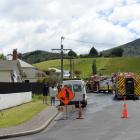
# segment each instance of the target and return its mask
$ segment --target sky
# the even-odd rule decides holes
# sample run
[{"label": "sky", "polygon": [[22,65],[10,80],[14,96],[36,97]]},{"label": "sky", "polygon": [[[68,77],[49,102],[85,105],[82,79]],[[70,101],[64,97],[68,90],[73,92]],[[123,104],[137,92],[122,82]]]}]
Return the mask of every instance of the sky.
[{"label": "sky", "polygon": [[[61,44],[61,37],[64,36],[63,44],[65,49],[71,49],[79,54],[87,54],[93,45],[98,51],[104,50],[121,45],[136,39],[140,37],[140,0],[0,0],[0,53],[8,54],[12,52],[12,50],[17,48],[18,52],[24,53],[30,51],[39,50],[52,51],[53,47],[59,49]],[[83,43],[74,40],[79,40],[88,43]]]}]

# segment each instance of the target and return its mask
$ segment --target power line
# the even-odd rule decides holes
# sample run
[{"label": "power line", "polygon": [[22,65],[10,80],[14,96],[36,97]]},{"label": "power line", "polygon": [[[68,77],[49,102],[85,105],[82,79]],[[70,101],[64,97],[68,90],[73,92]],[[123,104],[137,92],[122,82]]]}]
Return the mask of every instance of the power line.
[{"label": "power line", "polygon": [[112,45],[116,45],[117,44],[107,43],[102,43],[92,42],[79,40],[67,38],[68,37],[64,37],[65,39],[70,40],[77,42],[78,42],[91,45],[95,44],[100,45],[110,45],[108,46]]}]

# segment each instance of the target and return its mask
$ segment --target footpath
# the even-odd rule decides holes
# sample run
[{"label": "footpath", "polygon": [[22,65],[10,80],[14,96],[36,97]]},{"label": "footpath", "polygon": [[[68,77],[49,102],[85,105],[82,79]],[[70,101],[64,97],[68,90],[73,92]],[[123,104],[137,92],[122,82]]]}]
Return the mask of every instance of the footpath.
[{"label": "footpath", "polygon": [[0,139],[7,138],[22,136],[33,134],[37,133],[45,129],[58,114],[59,113],[56,107],[57,106],[49,106],[37,115],[35,116],[30,120],[24,123],[13,127],[7,128],[0,128]]}]

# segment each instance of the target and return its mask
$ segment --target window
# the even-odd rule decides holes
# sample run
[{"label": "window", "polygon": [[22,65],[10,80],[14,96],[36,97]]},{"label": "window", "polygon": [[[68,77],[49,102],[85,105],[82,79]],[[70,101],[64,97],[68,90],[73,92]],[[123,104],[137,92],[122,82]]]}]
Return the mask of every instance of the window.
[{"label": "window", "polygon": [[71,90],[72,92],[72,85],[64,85]]},{"label": "window", "polygon": [[81,86],[80,84],[74,84],[73,87],[74,92],[81,92],[82,91]]}]

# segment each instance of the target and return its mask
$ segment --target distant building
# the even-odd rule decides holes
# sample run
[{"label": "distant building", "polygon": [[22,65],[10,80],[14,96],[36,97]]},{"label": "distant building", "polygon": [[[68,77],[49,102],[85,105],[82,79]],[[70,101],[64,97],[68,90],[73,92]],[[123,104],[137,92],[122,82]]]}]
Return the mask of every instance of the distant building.
[{"label": "distant building", "polygon": [[[49,71],[54,71],[54,72],[60,79],[61,75],[61,70],[56,68],[48,68]],[[68,70],[64,70],[63,75],[64,78],[69,78],[70,76],[70,72]]]},{"label": "distant building", "polygon": [[64,78],[70,78],[70,72],[71,71],[65,70],[63,74]]}]

